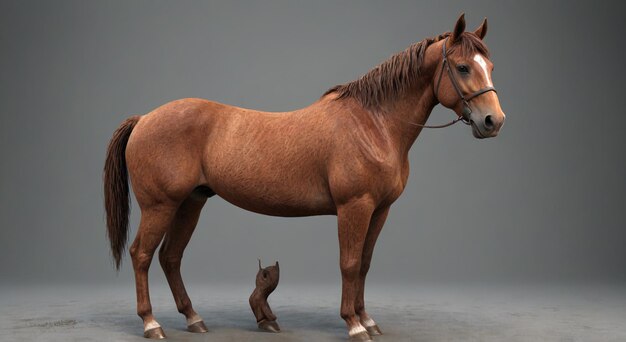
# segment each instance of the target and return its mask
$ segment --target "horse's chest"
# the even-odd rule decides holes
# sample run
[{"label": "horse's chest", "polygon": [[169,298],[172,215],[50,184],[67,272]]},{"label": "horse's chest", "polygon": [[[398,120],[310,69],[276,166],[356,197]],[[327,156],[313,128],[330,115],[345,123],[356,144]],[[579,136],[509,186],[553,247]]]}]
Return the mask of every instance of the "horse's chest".
[{"label": "horse's chest", "polygon": [[396,201],[404,190],[405,186],[405,182],[402,181],[402,177],[398,173],[398,175],[394,177],[389,179],[389,180],[381,192],[382,196],[381,196],[380,200],[382,204],[390,204]]},{"label": "horse's chest", "polygon": [[329,175],[331,190],[334,196],[335,200],[339,202],[348,201],[356,196],[367,194],[373,198],[376,202],[382,206],[393,203],[399,197],[403,191],[406,183],[406,177],[403,176],[403,167],[401,163],[393,162],[389,160],[384,160],[376,163],[370,162],[364,162],[359,159],[343,163]]},{"label": "horse's chest", "polygon": [[378,176],[379,180],[379,186],[378,191],[381,204],[390,204],[397,200],[404,190],[406,185],[408,173],[408,165],[398,164],[393,164],[395,165],[386,167],[384,172],[380,172]]}]

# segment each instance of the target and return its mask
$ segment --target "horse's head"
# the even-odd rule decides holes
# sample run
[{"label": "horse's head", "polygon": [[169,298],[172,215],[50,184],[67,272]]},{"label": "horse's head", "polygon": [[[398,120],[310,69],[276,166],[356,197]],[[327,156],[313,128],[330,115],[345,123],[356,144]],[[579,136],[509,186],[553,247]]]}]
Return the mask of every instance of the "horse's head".
[{"label": "horse's head", "polygon": [[466,123],[471,124],[473,135],[477,138],[495,137],[504,123],[505,115],[500,106],[497,94],[493,86],[491,76],[493,65],[489,58],[489,54],[486,46],[483,42],[487,29],[487,19],[473,32],[465,32],[465,24],[464,15],[461,15],[457,21],[454,30],[442,44],[441,49],[441,59],[436,72],[433,86],[436,97],[442,105],[455,111]]}]

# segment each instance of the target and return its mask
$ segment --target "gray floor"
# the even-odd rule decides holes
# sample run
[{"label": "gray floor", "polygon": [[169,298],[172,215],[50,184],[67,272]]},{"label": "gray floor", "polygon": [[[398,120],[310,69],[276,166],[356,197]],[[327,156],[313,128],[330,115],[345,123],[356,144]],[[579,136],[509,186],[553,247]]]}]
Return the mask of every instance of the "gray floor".
[{"label": "gray floor", "polygon": [[[395,286],[371,284],[368,289],[367,298],[369,311],[386,334],[375,338],[376,341],[626,341],[626,286],[488,285],[429,284]],[[339,302],[339,288],[335,285],[312,286],[308,285],[282,284],[270,298],[270,303],[284,332],[277,334],[259,332],[247,303],[251,287],[217,285],[211,286],[190,284],[189,290],[197,310],[204,318],[210,332],[206,334],[192,334],[185,331],[184,319],[177,313],[168,289],[164,286],[154,285],[152,291],[154,313],[172,341],[345,341],[347,337],[343,322],[338,316]],[[0,341],[142,341],[142,325],[135,313],[133,284],[121,286],[41,286],[0,287]]]}]

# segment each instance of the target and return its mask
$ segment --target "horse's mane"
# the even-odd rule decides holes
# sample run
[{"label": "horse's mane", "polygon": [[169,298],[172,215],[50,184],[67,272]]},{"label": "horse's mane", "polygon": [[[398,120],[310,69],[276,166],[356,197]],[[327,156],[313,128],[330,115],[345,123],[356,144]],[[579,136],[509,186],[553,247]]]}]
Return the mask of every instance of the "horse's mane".
[{"label": "horse's mane", "polygon": [[[393,100],[402,94],[413,85],[420,75],[420,68],[423,62],[426,49],[431,44],[451,36],[450,31],[434,37],[428,38],[411,45],[406,49],[394,55],[374,68],[357,80],[345,84],[337,85],[327,90],[324,94],[336,93],[339,99],[344,98],[356,98],[366,109],[380,109],[381,105],[389,100]],[[448,50],[449,54],[460,48],[462,56],[469,56],[476,53],[480,53],[489,58],[489,50],[481,39],[473,33],[463,32],[458,40]]]}]

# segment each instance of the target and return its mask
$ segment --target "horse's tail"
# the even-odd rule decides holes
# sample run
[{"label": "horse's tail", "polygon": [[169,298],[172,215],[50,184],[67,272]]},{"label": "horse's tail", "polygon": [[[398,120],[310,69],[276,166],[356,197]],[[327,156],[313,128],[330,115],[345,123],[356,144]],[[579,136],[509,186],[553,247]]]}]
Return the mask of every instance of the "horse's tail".
[{"label": "horse's tail", "polygon": [[130,198],[125,153],[126,148],[129,137],[133,129],[139,120],[140,116],[134,116],[125,120],[114,133],[112,138],[108,146],[103,175],[104,189],[104,196],[107,224],[107,233],[110,243],[112,254],[115,260],[116,269],[119,270],[121,263],[122,255],[126,246],[128,234],[128,226],[130,207]]}]

